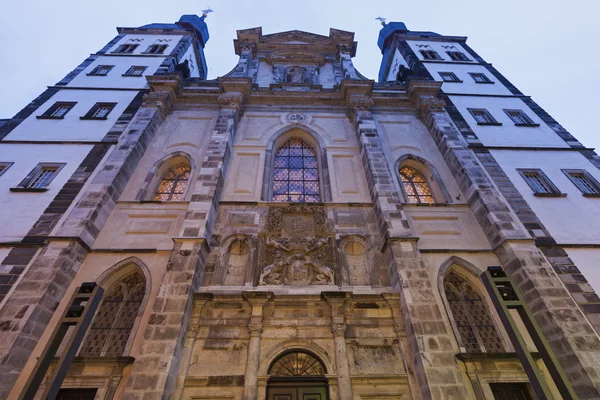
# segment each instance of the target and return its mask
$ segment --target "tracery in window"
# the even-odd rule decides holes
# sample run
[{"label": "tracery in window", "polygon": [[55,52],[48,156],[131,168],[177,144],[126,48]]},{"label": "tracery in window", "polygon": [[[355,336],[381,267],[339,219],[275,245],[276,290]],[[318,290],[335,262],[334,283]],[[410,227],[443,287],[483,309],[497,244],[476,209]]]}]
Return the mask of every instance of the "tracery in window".
[{"label": "tracery in window", "polygon": [[269,373],[272,376],[325,376],[325,369],[319,360],[310,354],[300,351],[295,351],[284,355],[277,359],[271,367]]},{"label": "tracery in window", "polygon": [[312,146],[306,143],[301,138],[291,138],[278,149],[275,156],[274,164],[273,201],[280,202],[319,202],[320,198],[318,162],[316,153]]},{"label": "tracery in window", "polygon": [[128,341],[145,293],[145,279],[140,273],[135,272],[114,283],[104,294],[102,302],[95,316],[91,327],[80,351],[80,356],[122,356]]},{"label": "tracery in window", "polygon": [[155,193],[154,198],[155,201],[178,201],[183,200],[183,196],[190,176],[190,166],[182,163],[175,166],[168,170],[162,178]]},{"label": "tracery in window", "polygon": [[422,173],[415,169],[407,166],[402,166],[399,171],[401,179],[402,186],[406,195],[408,203],[416,204],[423,203],[430,204],[435,203],[432,193],[425,177]]},{"label": "tracery in window", "polygon": [[467,352],[503,352],[504,348],[503,344],[489,311],[486,303],[480,293],[464,278],[452,271],[444,278],[444,285],[445,293],[455,325],[458,331],[463,346]]}]

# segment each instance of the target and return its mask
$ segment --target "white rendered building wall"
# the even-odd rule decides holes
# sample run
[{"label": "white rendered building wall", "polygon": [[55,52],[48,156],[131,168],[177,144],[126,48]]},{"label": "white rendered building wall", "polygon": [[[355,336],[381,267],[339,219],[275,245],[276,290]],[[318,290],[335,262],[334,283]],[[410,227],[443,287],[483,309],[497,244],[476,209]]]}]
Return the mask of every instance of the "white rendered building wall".
[{"label": "white rendered building wall", "polygon": [[[14,129],[4,140],[59,141],[101,141],[137,94],[135,90],[122,91],[114,90],[61,90],[52,97]],[[38,119],[35,117],[41,115],[57,101],[78,102],[62,119]],[[98,102],[113,102],[117,104],[105,120],[81,120],[80,117],[84,116]]]},{"label": "white rendered building wall", "polygon": [[[584,169],[596,179],[600,181],[600,171],[578,152],[572,151],[526,151],[492,150],[491,153],[534,212],[559,244],[595,244],[600,243],[600,226],[597,221],[600,220],[600,198],[592,198],[584,197],[580,192],[560,169]],[[567,197],[536,197],[531,189],[518,172],[516,168],[524,168],[541,169],[549,179]]]},{"label": "white rendered building wall", "polygon": [[[443,81],[438,72],[453,72],[463,82],[444,82],[442,85],[442,90],[447,93],[476,94],[507,95],[512,97],[512,93],[500,82],[483,66],[476,64],[471,65],[465,64],[451,64],[429,63],[423,63],[432,76],[435,81]],[[469,73],[482,73],[495,83],[489,84],[481,84],[476,83]]]},{"label": "white rendered building wall", "polygon": [[419,50],[432,50],[437,52],[442,59],[438,61],[443,61],[454,62],[447,53],[447,51],[458,51],[463,53],[469,60],[461,62],[467,62],[471,61],[475,64],[477,63],[464,49],[459,43],[453,42],[422,41],[417,41],[407,40],[407,42],[411,48],[415,53],[420,60],[425,60],[425,59]]},{"label": "white rendered building wall", "polygon": [[[184,36],[180,35],[171,35],[149,34],[127,34],[109,50],[108,53],[113,53],[121,44],[138,44],[137,48],[130,54],[141,55],[147,50],[150,45],[157,44],[166,44],[169,46],[161,53],[164,55],[168,55],[179,42],[179,40]],[[154,55],[147,55],[148,57],[152,57]]]},{"label": "white rendered building wall", "polygon": [[[449,96],[453,103],[483,144],[487,146],[514,146],[549,147],[571,147],[549,127],[519,98],[506,98],[467,96]],[[540,124],[540,127],[528,127],[516,126],[503,109],[514,109],[521,110],[535,123]],[[468,108],[477,109],[486,109],[494,118],[498,122],[503,124],[499,126],[478,125]]]},{"label": "white rendered building wall", "polygon": [[[66,87],[124,88],[128,89],[133,88],[141,89],[147,86],[145,75],[150,75],[154,74],[163,61],[164,57],[119,56],[118,56],[101,56],[72,80]],[[99,65],[113,65],[114,67],[110,70],[106,76],[87,76],[91,71]],[[147,67],[142,76],[121,76],[132,66],[145,66]]]},{"label": "white rendered building wall", "polygon": [[[15,162],[0,178],[0,228],[0,242],[20,241],[32,227],[43,211],[47,207],[93,147],[92,145],[39,144],[0,144],[0,162]],[[48,190],[44,192],[11,192],[9,189],[17,186],[40,162],[57,163],[62,163],[66,164],[48,186]]]}]

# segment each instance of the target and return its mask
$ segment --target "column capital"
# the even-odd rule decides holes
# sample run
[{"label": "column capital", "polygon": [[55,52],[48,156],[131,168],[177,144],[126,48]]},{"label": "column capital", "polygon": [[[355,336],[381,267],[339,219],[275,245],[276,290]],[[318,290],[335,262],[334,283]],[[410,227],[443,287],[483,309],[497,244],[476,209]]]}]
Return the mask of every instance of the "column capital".
[{"label": "column capital", "polygon": [[160,113],[164,120],[171,112],[174,102],[173,95],[168,91],[153,91],[145,94],[142,99],[143,103],[142,107],[149,108],[156,108]]},{"label": "column capital", "polygon": [[254,323],[248,325],[248,329],[251,337],[260,337],[263,331],[263,325],[261,324]]},{"label": "column capital", "polygon": [[336,337],[345,337],[345,333],[347,328],[347,324],[345,323],[335,323],[331,325],[331,330],[335,338]]}]

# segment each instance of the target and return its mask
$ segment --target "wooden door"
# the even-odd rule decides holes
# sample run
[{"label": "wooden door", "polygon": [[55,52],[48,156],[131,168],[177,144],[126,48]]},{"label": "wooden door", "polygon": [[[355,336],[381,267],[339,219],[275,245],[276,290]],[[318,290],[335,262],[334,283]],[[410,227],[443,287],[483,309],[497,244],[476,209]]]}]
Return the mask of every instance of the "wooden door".
[{"label": "wooden door", "polygon": [[313,386],[309,385],[296,385],[290,384],[289,386],[271,387],[268,388],[267,400],[328,400],[327,393],[327,387],[322,385],[317,385]]}]

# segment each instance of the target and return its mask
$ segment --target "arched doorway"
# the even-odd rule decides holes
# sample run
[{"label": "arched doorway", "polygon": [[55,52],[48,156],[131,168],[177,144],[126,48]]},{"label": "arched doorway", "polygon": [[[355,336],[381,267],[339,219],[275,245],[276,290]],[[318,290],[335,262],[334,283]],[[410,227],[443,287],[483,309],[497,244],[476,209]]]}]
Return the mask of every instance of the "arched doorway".
[{"label": "arched doorway", "polygon": [[268,372],[270,376],[267,388],[267,400],[329,400],[327,379],[325,378],[326,370],[322,362],[315,356],[310,353],[303,350],[293,350],[285,353],[277,358],[271,365]]}]

